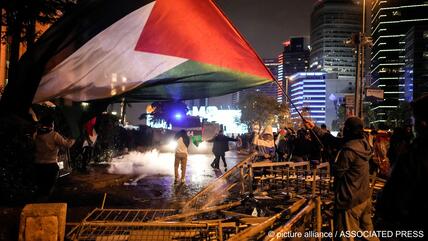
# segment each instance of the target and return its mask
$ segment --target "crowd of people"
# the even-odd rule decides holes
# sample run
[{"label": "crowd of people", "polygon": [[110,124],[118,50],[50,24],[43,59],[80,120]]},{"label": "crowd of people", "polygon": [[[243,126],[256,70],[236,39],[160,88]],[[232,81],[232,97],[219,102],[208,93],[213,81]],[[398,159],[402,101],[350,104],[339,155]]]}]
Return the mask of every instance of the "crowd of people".
[{"label": "crowd of people", "polygon": [[[428,113],[425,108],[428,104],[428,96],[424,96],[412,103],[414,122],[414,129],[409,125],[397,128],[390,132],[382,132],[374,130],[365,130],[362,119],[355,117],[350,117],[345,122],[343,130],[335,137],[326,129],[325,124],[318,128],[314,123],[304,120],[305,127],[296,131],[289,128],[282,129],[275,135],[270,127],[266,127],[261,133],[256,132],[237,137],[241,150],[252,151],[257,151],[258,155],[257,161],[310,161],[312,165],[322,162],[330,162],[334,178],[335,209],[334,216],[334,227],[336,231],[372,231],[374,226],[372,222],[372,204],[370,186],[370,176],[379,176],[386,179],[385,189],[377,196],[376,215],[376,229],[415,232],[426,232],[428,225],[428,203],[424,198],[424,192],[427,185],[428,167]],[[366,240],[380,240],[375,236],[371,236]],[[346,236],[341,240],[349,240]]]},{"label": "crowd of people", "polygon": [[[426,230],[427,225],[428,203],[424,199],[424,191],[427,185],[428,167],[428,113],[424,109],[428,104],[428,95],[412,103],[415,135],[411,126],[406,126],[395,129],[391,132],[383,133],[374,130],[368,131],[364,129],[363,121],[356,117],[351,117],[346,120],[342,131],[336,136],[332,135],[325,125],[317,126],[312,122],[304,120],[304,127],[296,131],[290,128],[283,128],[274,134],[271,126],[250,134],[238,135],[236,139],[224,135],[222,130],[215,137],[208,141],[213,143],[213,153],[215,157],[210,166],[218,170],[221,158],[226,172],[228,167],[224,155],[229,149],[229,141],[237,142],[238,151],[257,151],[256,161],[295,161],[310,161],[311,165],[315,165],[321,162],[327,162],[331,164],[335,182],[334,186],[335,200],[334,226],[337,231],[344,231],[373,230],[372,217],[372,204],[369,180],[371,175],[383,176],[387,181],[384,189],[377,200],[376,213],[376,220],[380,220],[378,226],[384,229],[393,230],[405,229],[410,230]],[[70,147],[74,144],[74,140],[67,140],[53,130],[53,118],[46,117],[40,120],[39,125],[35,139],[36,147],[35,157],[40,197],[46,197],[50,193],[58,175],[57,156],[60,147]],[[175,153],[175,182],[184,182],[185,177],[188,152],[190,141],[186,131],[182,130],[175,135],[178,144]]]}]

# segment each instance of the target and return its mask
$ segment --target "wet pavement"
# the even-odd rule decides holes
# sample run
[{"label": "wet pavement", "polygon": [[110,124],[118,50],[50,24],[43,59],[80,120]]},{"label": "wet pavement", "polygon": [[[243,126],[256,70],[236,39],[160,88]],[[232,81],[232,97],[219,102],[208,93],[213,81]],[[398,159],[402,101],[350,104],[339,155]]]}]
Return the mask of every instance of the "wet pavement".
[{"label": "wet pavement", "polygon": [[[225,173],[222,161],[220,161],[220,170],[214,170],[210,165],[214,158],[213,154],[190,154],[188,158],[185,183],[174,184],[174,153],[159,153],[155,151],[148,153],[141,153],[133,152],[127,155],[114,159],[111,163],[92,166],[90,172],[86,173],[75,172],[58,180],[51,202],[67,202],[69,208],[67,218],[69,222],[79,221],[91,210],[102,205],[104,193],[107,193],[104,208],[179,208],[188,200],[215,179]],[[226,159],[229,169],[247,156],[240,155],[233,151],[226,152]]]}]

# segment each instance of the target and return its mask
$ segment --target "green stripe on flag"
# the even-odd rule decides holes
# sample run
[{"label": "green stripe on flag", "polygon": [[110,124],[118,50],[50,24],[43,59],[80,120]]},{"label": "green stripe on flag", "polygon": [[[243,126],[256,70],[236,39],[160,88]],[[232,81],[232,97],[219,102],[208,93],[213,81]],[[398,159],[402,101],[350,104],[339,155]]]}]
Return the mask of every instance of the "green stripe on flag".
[{"label": "green stripe on flag", "polygon": [[126,99],[130,102],[142,101],[165,100],[173,100],[194,99],[225,95],[231,93],[244,89],[264,84],[272,81],[272,80],[225,68],[193,61],[187,61],[150,80],[145,82],[135,89],[125,94]]}]

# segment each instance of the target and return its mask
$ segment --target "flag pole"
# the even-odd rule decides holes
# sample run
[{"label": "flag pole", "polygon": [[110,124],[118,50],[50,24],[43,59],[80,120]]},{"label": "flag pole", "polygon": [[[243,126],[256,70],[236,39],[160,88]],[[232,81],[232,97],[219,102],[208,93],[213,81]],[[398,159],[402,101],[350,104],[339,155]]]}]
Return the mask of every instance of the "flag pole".
[{"label": "flag pole", "polygon": [[273,77],[274,81],[281,90],[282,94],[287,98],[292,106],[296,111],[302,120],[305,121],[305,119],[302,115],[301,113],[297,108],[289,96],[285,91],[281,84],[279,82],[276,78],[275,76]]},{"label": "flag pole", "polygon": [[[283,95],[287,98],[294,109],[298,114],[300,118],[301,118],[303,122],[306,122],[306,120],[293,102],[292,100],[289,96],[285,91],[281,84],[279,82],[276,78],[276,77],[272,75],[273,79],[276,84],[280,89]],[[324,146],[316,133],[315,133],[313,129],[308,128],[313,135],[315,137],[321,148],[321,152],[323,151],[324,147]]]},{"label": "flag pole", "polygon": [[[263,61],[260,57],[248,42],[236,28],[231,22],[229,19],[213,0],[211,0],[211,2],[217,11],[224,17],[226,21],[229,25],[249,48],[254,52],[255,56],[259,59],[260,63],[264,65]],[[284,95],[290,102],[292,106],[297,112],[300,117],[303,121],[303,122],[307,121],[305,119],[292,101],[291,99],[280,84],[279,82],[269,69],[265,67],[268,72],[277,85],[281,90]],[[311,128],[310,130],[313,135],[314,135],[323,150],[324,146],[319,138]]]}]

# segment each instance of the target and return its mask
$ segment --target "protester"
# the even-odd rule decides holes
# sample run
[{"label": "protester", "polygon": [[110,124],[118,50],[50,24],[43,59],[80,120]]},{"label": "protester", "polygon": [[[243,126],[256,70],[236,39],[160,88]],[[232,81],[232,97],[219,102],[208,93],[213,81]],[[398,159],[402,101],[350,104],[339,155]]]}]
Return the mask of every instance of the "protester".
[{"label": "protester", "polygon": [[241,153],[243,144],[243,140],[241,134],[239,134],[238,133],[236,146],[238,153]]},{"label": "protester", "polygon": [[297,132],[297,136],[293,144],[293,152],[292,161],[298,162],[303,161],[308,161],[311,153],[313,149],[312,144],[309,133],[304,129],[299,129]]},{"label": "protester", "polygon": [[259,136],[256,132],[254,138],[253,143],[255,146],[258,156],[257,161],[269,160],[272,161],[275,157],[275,147],[272,128],[269,124],[264,130],[262,134],[260,135]]},{"label": "protester", "polygon": [[391,165],[394,165],[397,161],[400,155],[404,154],[410,147],[413,137],[412,133],[408,131],[408,128],[404,128],[398,127],[393,129],[393,133],[390,139],[390,143],[389,148],[387,152],[387,157],[389,158]]},{"label": "protester", "polygon": [[[370,145],[364,135],[363,123],[361,119],[357,117],[350,117],[345,121],[345,125],[343,131],[343,143],[334,163],[333,169],[335,181],[334,186],[335,193],[334,224],[334,228],[336,232],[356,231],[373,231],[373,226],[371,216],[371,202],[369,182],[369,161],[372,156],[372,150]],[[314,129],[317,134],[324,134],[319,129],[315,128],[314,124],[310,122],[307,126]],[[336,240],[350,240],[348,237],[342,236]],[[375,237],[368,237],[367,240],[380,240]],[[337,139],[335,143],[340,143]]]},{"label": "protester", "polygon": [[320,126],[322,131],[329,133],[331,132],[328,130],[326,125],[325,124],[321,124],[321,126]]},{"label": "protester", "polygon": [[184,183],[185,181],[186,168],[188,156],[188,147],[190,144],[190,139],[187,134],[185,130],[181,130],[175,134],[175,140],[177,141],[177,145],[175,151],[175,157],[174,168],[175,180],[176,184],[180,179],[179,178],[178,170],[179,166],[181,167],[181,183]]},{"label": "protester", "polygon": [[60,148],[70,148],[74,144],[75,140],[68,140],[61,136],[58,132],[54,131],[54,119],[50,116],[45,116],[39,122],[40,126],[37,131],[35,142],[35,168],[37,176],[38,191],[37,192],[37,198],[42,201],[46,201],[52,192],[59,173],[58,158],[58,153]]},{"label": "protester", "polygon": [[387,157],[387,144],[385,139],[381,137],[381,134],[374,130],[375,131],[371,131],[371,144],[373,148],[373,156],[372,160],[370,164],[370,172],[371,174],[375,174],[383,178],[389,176],[390,162]]},{"label": "protester", "polygon": [[278,162],[282,162],[286,160],[288,160],[287,159],[289,152],[287,139],[289,135],[288,131],[285,129],[281,129],[279,133],[275,142],[276,147],[277,157]]},{"label": "protester", "polygon": [[225,153],[230,150],[229,149],[229,141],[237,141],[237,139],[231,138],[230,138],[224,135],[223,130],[220,130],[218,134],[212,139],[207,142],[213,142],[213,146],[212,151],[215,156],[215,158],[211,164],[211,166],[215,169],[219,169],[219,165],[220,157],[223,161],[225,171],[227,171],[227,165],[225,157]]},{"label": "protester", "polygon": [[424,231],[427,236],[428,218],[428,203],[426,199],[426,191],[428,184],[428,110],[426,109],[428,105],[428,95],[425,95],[411,104],[415,123],[416,138],[405,151],[398,156],[394,165],[390,176],[377,203],[376,212],[383,229],[392,230],[401,230]]},{"label": "protester", "polygon": [[85,124],[83,136],[84,138],[82,146],[82,158],[80,167],[82,171],[88,171],[88,167],[89,163],[93,157],[94,154],[95,144],[98,136],[94,127],[96,123],[96,118],[94,117],[89,121]]}]

